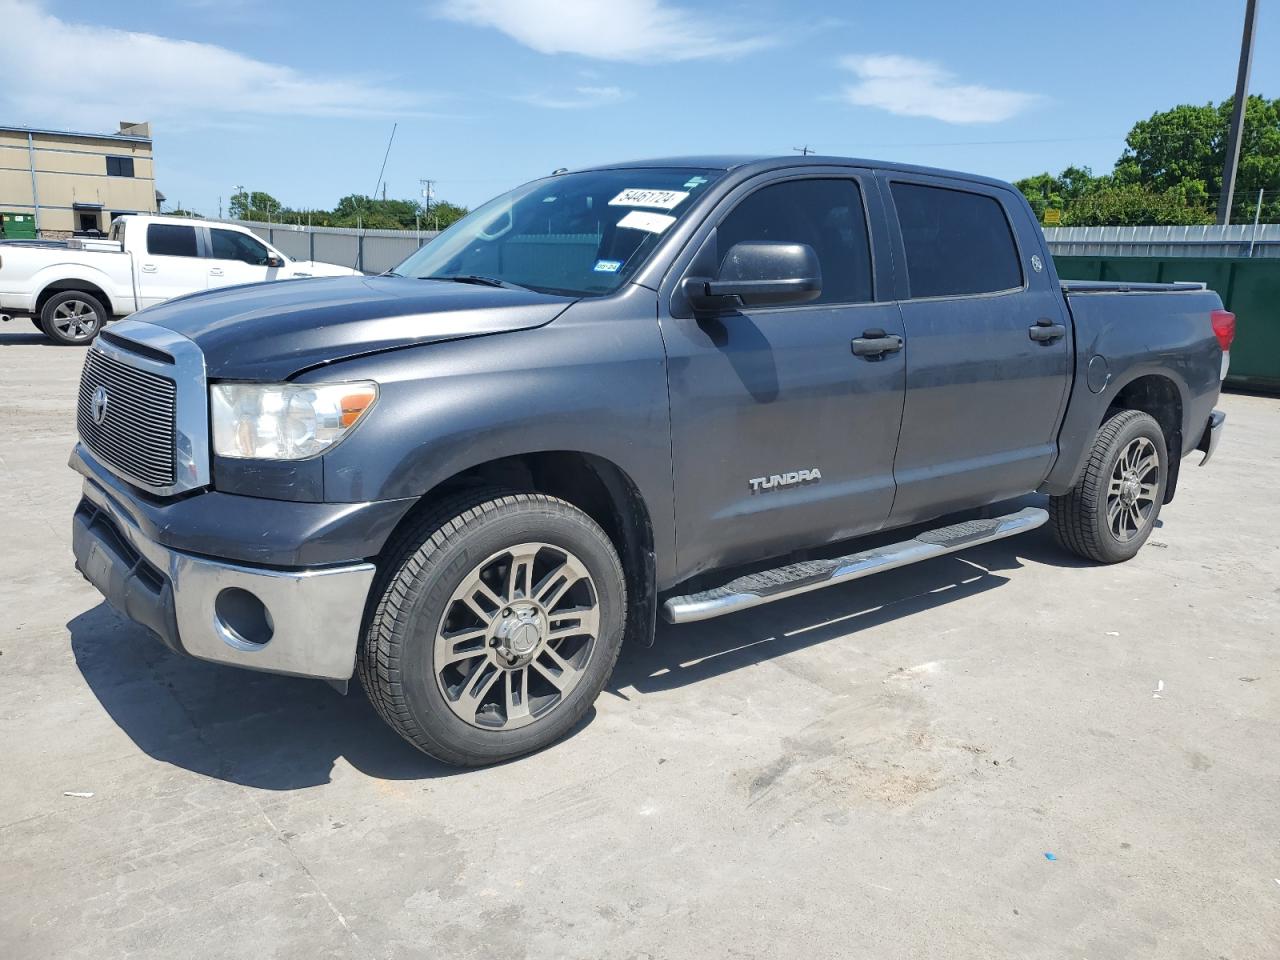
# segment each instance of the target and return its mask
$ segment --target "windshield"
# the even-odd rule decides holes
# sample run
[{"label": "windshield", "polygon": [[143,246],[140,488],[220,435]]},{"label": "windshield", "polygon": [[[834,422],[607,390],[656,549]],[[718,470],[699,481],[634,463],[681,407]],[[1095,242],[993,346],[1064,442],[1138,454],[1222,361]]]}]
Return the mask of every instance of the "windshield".
[{"label": "windshield", "polygon": [[600,296],[614,291],[640,268],[663,236],[724,171],[697,169],[638,168],[563,174],[529,183],[491,201],[450,227],[391,272],[407,277],[512,285],[543,292],[576,296]]}]

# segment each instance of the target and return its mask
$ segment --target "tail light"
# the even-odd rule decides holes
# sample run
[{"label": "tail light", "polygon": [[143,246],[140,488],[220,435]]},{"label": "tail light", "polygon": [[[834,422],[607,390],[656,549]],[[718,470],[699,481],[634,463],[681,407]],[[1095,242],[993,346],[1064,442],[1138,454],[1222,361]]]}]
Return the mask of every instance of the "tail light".
[{"label": "tail light", "polygon": [[1219,343],[1221,348],[1224,353],[1229,351],[1236,332],[1236,318],[1233,312],[1225,310],[1213,310],[1211,314],[1211,323],[1214,334]]}]

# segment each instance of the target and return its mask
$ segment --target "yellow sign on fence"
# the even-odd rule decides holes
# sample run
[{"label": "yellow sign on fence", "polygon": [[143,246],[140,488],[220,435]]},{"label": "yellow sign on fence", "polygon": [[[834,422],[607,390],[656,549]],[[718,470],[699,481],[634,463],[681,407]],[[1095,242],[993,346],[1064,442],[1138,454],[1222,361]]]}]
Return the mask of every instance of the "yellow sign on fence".
[{"label": "yellow sign on fence", "polygon": [[1044,213],[1043,222],[1044,225],[1059,225],[1061,222],[1062,211],[1057,209],[1046,209]]}]

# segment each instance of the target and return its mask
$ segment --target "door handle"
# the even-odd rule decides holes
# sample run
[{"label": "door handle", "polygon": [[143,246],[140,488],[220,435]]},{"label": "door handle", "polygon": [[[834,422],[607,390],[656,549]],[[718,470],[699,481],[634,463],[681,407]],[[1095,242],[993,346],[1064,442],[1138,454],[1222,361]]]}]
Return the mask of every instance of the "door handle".
[{"label": "door handle", "polygon": [[149,273],[155,273],[157,269],[156,265],[148,263],[144,263],[141,267],[142,272]]},{"label": "door handle", "polygon": [[1032,340],[1046,344],[1046,345],[1064,337],[1066,333],[1066,329],[1064,325],[1053,323],[1050,319],[1042,318],[1029,328],[1029,335]]},{"label": "door handle", "polygon": [[853,355],[864,357],[870,360],[882,359],[887,354],[900,351],[903,346],[903,340],[901,336],[887,334],[881,329],[865,330],[862,337],[853,339],[850,344]]},{"label": "door handle", "polygon": [[210,275],[219,277],[224,275],[224,272],[222,268],[210,268]]}]

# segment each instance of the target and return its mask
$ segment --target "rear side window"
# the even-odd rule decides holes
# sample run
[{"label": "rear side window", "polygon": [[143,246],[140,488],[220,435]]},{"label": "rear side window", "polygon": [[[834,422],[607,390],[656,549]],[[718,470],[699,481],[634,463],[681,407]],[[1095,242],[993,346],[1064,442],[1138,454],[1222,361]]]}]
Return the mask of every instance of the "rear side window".
[{"label": "rear side window", "polygon": [[210,230],[212,249],[212,257],[216,259],[236,260],[255,265],[266,265],[269,255],[268,249],[259,241],[249,236],[235,231],[214,228]]},{"label": "rear side window", "polygon": [[1000,203],[991,196],[957,190],[894,181],[891,189],[905,248],[910,294],[914,298],[968,295],[1008,290],[1022,286],[1023,278],[1018,254],[1009,222]]},{"label": "rear side window", "polygon": [[782,182],[761,188],[740,202],[717,227],[717,251],[722,263],[732,246],[738,242],[763,240],[807,243],[816,251],[822,273],[822,294],[814,303],[850,303],[870,301],[872,297],[871,255],[860,189],[856,181],[849,179],[807,179]]},{"label": "rear side window", "polygon": [[151,223],[147,229],[147,249],[151,255],[194,257],[198,256],[195,228],[188,226]]}]

